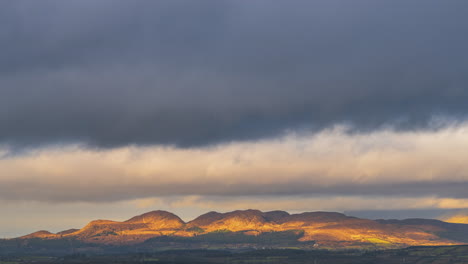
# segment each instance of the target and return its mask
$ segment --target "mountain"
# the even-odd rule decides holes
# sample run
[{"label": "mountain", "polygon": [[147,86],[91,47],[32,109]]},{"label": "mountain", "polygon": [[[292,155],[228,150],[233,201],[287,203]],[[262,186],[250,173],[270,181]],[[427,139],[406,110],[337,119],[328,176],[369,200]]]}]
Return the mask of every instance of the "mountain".
[{"label": "mountain", "polygon": [[48,231],[44,230],[40,230],[30,234],[20,237],[21,239],[38,238],[56,238],[57,236],[57,234],[54,234]]},{"label": "mountain", "polygon": [[211,232],[219,230],[240,231],[256,231],[260,232],[265,231],[275,231],[277,223],[269,221],[264,213],[258,210],[239,210],[223,214],[214,212],[203,215],[187,223],[187,226],[192,228],[197,227],[202,229],[206,232]]},{"label": "mountain", "polygon": [[202,215],[186,223],[176,215],[165,211],[154,211],[133,217],[125,221],[98,220],[92,221],[83,228],[66,230],[55,234],[45,231],[39,231],[16,239],[25,243],[33,239],[44,241],[65,240],[71,240],[89,245],[118,246],[166,247],[171,246],[196,248],[214,244],[236,247],[262,244],[275,247],[290,246],[305,248],[396,248],[410,246],[416,246],[455,245],[468,243],[468,224],[457,224],[428,219],[384,220],[372,220],[357,218],[334,212],[309,212],[297,214],[292,214],[282,211],[263,212],[258,210],[238,210],[226,213],[210,212]]},{"label": "mountain", "polygon": [[96,220],[91,222],[81,229],[61,235],[61,238],[66,237],[70,237],[75,238],[81,241],[88,242],[106,244],[134,244],[142,242],[152,237],[172,234],[178,231],[180,235],[187,236],[183,230],[185,226],[185,222],[177,216],[169,212],[159,210],[150,212],[134,217],[122,222],[107,220]]}]

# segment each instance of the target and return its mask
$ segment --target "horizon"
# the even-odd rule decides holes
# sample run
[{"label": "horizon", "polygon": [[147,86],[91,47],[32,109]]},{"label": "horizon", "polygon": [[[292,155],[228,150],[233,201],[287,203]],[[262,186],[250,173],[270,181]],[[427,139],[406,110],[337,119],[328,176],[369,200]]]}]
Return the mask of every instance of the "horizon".
[{"label": "horizon", "polygon": [[0,1],[0,129],[0,237],[14,237],[40,230],[56,231],[81,226],[96,218],[120,219],[153,208],[169,211],[186,220],[207,211],[230,211],[241,208],[295,212],[326,211],[343,213],[371,219],[394,219],[417,218],[447,219],[454,215],[468,216],[468,46],[468,12],[468,2],[427,0],[405,1],[340,0],[296,1],[163,0],[159,1],[92,0],[70,1],[49,0],[33,1]]}]

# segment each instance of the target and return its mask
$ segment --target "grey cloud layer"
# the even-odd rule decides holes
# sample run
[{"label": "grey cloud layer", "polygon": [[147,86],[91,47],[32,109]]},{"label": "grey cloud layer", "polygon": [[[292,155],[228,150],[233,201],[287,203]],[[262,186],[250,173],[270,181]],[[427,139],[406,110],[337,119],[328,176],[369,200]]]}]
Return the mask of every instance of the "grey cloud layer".
[{"label": "grey cloud layer", "polygon": [[[292,195],[308,197],[338,196],[385,197],[423,197],[430,196],[459,200],[468,198],[468,165],[465,160],[468,155],[468,122],[465,126],[440,130],[436,132],[393,132],[383,131],[361,134],[348,134],[339,129],[332,131],[328,130],[309,136],[302,137],[292,136],[271,140],[217,145],[216,147],[183,149],[168,147],[126,147],[103,150],[92,149],[75,146],[42,149],[15,156],[0,159],[0,200],[25,200],[59,202],[70,201],[106,202],[156,197],[185,196],[189,195],[236,197],[254,196],[261,197],[287,197]],[[456,202],[458,207],[461,203],[466,207],[467,202]]]},{"label": "grey cloud layer", "polygon": [[419,197],[430,195],[443,198],[468,199],[466,192],[468,182],[417,183],[395,184],[355,184],[320,186],[308,183],[293,181],[287,185],[278,183],[266,184],[227,184],[200,181],[200,183],[180,184],[154,184],[150,186],[144,186],[136,184],[126,186],[110,183],[106,185],[83,185],[72,187],[55,185],[51,183],[43,184],[38,182],[30,183],[20,183],[2,184],[0,199],[8,201],[29,201],[33,200],[51,202],[110,202],[140,198],[197,195],[215,196],[217,200],[223,197],[229,198],[255,195],[255,197],[262,197],[266,200],[273,196],[278,197],[289,197],[293,194],[304,198],[309,197],[331,197],[340,195],[362,197],[372,200],[376,197]]},{"label": "grey cloud layer", "polygon": [[253,139],[277,135],[289,129],[308,129],[319,130],[340,122],[352,124],[356,130],[374,129],[384,125],[392,125],[400,129],[428,128],[433,115],[446,115],[457,120],[465,118],[468,111],[468,65],[468,36],[468,3],[458,1],[174,1],[9,1],[0,3],[0,137],[0,142],[15,146],[77,141],[100,147],[113,147],[131,144],[174,144],[180,146],[193,146],[234,140]]}]

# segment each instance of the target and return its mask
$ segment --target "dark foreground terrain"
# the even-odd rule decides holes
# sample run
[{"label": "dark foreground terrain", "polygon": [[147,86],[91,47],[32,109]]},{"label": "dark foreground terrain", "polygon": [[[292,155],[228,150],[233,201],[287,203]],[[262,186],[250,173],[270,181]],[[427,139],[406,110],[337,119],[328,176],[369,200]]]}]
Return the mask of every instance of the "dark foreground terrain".
[{"label": "dark foreground terrain", "polygon": [[368,263],[391,264],[396,263],[437,264],[451,263],[464,264],[468,264],[468,246],[444,246],[440,247],[412,247],[404,249],[379,251],[333,251],[311,250],[277,249],[267,249],[234,251],[214,250],[172,250],[159,252],[147,253],[115,254],[102,255],[74,254],[60,257],[56,256],[36,255],[20,256],[16,255],[4,256],[0,256],[0,264],[9,264],[32,263],[38,264],[55,263],[97,264],[112,263],[148,263],[162,264],[167,263],[178,264],[209,263],[280,263],[308,263],[315,264],[326,263],[341,264]]}]

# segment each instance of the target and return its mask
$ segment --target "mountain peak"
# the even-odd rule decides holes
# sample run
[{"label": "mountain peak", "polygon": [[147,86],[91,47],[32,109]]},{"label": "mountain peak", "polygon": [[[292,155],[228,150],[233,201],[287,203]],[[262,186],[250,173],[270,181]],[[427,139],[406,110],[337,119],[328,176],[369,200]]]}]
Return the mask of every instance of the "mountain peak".
[{"label": "mountain peak", "polygon": [[237,217],[248,218],[263,217],[263,212],[262,212],[259,210],[252,209],[249,209],[245,210],[238,210],[226,213],[225,214],[226,217]]},{"label": "mountain peak", "polygon": [[170,212],[165,211],[161,210],[154,210],[156,211],[152,211],[136,216],[135,216],[125,221],[127,223],[139,223],[141,222],[146,223],[154,221],[167,220],[179,220],[183,222],[178,216]]},{"label": "mountain peak", "polygon": [[185,222],[181,218],[174,214],[169,212],[160,210],[156,210],[136,216],[124,222],[124,223],[137,224],[144,224],[148,225],[152,229],[161,229],[180,228],[184,226]]},{"label": "mountain peak", "polygon": [[30,238],[51,238],[56,236],[56,234],[54,234],[46,230],[40,230],[24,236],[20,237],[21,238],[25,239]]}]

